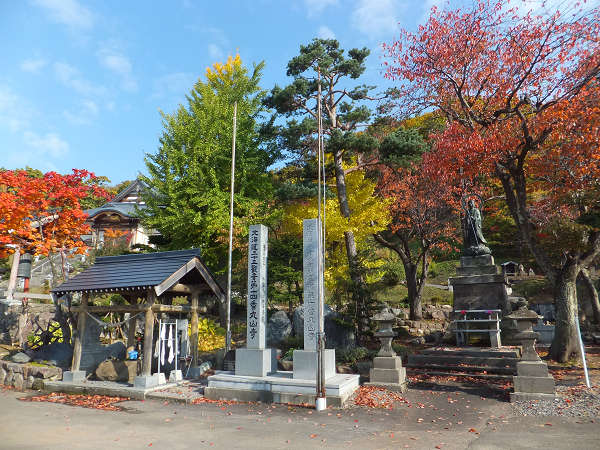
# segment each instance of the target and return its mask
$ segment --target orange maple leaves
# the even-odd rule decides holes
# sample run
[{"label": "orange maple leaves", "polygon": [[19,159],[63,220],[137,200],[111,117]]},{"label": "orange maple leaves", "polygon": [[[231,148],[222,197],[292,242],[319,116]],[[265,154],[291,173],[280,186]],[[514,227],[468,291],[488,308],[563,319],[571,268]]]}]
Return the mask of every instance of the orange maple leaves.
[{"label": "orange maple leaves", "polygon": [[81,200],[90,195],[108,198],[107,192],[93,183],[95,175],[85,170],[74,169],[72,174],[62,175],[55,172],[49,172],[40,177],[33,176],[22,170],[0,170],[0,256],[13,252],[9,245],[19,245],[23,251],[44,255],[61,249],[76,248],[80,253],[86,249],[81,239],[82,235],[89,233],[89,228],[85,223],[86,215],[79,204]]}]

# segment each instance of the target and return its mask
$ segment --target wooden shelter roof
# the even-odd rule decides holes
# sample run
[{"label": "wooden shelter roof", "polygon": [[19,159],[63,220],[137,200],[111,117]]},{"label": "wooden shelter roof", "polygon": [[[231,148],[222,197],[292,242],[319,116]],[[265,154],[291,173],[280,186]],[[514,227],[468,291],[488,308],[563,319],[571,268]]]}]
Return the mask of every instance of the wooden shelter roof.
[{"label": "wooden shelter roof", "polygon": [[220,301],[224,301],[225,294],[213,275],[200,258],[200,251],[196,249],[102,257],[98,257],[93,265],[53,289],[53,293],[59,295],[75,292],[97,293],[104,292],[154,289],[157,296],[159,296],[177,284],[192,285],[204,284],[210,288]]}]

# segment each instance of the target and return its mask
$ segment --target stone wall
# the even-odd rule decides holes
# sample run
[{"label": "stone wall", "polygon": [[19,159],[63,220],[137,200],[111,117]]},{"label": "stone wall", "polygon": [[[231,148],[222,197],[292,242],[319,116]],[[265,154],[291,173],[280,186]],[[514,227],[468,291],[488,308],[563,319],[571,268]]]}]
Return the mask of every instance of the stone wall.
[{"label": "stone wall", "polygon": [[62,369],[55,367],[38,366],[30,364],[21,364],[8,361],[4,361],[0,360],[0,385],[12,386],[19,390],[28,389],[41,389],[44,380],[58,380],[62,379]]},{"label": "stone wall", "polygon": [[18,332],[18,328],[19,320],[26,318],[23,328],[23,339],[26,340],[27,336],[38,328],[34,325],[36,321],[45,329],[55,313],[55,306],[51,304],[28,303],[25,317],[23,314],[22,306],[19,304],[9,306],[0,302],[0,343],[11,344],[19,341]]}]

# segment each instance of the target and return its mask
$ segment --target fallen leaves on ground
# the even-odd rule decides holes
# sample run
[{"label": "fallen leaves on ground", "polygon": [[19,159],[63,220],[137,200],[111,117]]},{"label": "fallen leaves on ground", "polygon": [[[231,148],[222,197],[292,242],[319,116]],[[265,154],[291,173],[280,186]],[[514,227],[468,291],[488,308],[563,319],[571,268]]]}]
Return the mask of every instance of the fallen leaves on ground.
[{"label": "fallen leaves on ground", "polygon": [[120,411],[124,408],[114,405],[117,403],[130,400],[128,397],[117,397],[98,395],[68,394],[52,392],[48,394],[24,398],[20,398],[21,401],[36,402],[46,402],[63,404],[88,408],[112,411]]},{"label": "fallen leaves on ground", "polygon": [[372,408],[393,409],[394,403],[398,402],[401,403],[409,404],[409,401],[395,392],[389,390],[379,386],[361,386],[356,395],[354,401],[355,405],[368,407]]}]

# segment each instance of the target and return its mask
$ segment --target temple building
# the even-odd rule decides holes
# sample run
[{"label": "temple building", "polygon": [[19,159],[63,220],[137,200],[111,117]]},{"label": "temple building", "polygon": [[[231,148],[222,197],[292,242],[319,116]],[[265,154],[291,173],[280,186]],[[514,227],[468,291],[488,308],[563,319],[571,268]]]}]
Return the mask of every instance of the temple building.
[{"label": "temple building", "polygon": [[92,248],[103,247],[106,239],[110,238],[121,241],[130,249],[140,245],[151,245],[148,238],[157,232],[150,230],[146,230],[141,223],[138,213],[146,207],[141,195],[144,185],[140,180],[135,180],[107,203],[97,208],[90,209],[85,211],[89,216],[87,221],[91,228],[91,234],[83,237],[85,242]]}]

